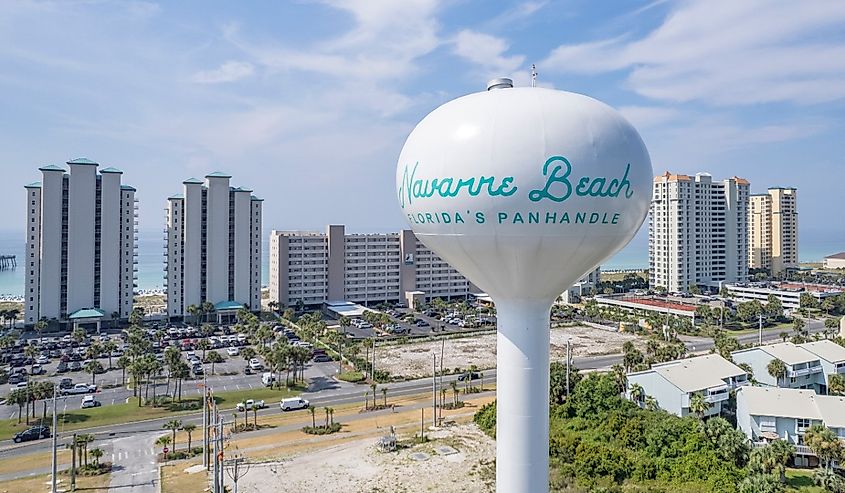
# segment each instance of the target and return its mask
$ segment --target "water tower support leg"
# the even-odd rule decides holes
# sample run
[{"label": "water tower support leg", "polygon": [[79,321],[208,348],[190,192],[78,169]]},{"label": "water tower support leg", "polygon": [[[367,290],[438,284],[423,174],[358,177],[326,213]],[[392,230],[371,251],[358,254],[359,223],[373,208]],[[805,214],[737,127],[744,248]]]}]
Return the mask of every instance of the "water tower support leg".
[{"label": "water tower support leg", "polygon": [[540,493],[548,491],[549,397],[549,355],[550,349],[549,318],[552,301],[496,301],[498,327],[497,356],[497,491],[501,493],[521,492]]}]

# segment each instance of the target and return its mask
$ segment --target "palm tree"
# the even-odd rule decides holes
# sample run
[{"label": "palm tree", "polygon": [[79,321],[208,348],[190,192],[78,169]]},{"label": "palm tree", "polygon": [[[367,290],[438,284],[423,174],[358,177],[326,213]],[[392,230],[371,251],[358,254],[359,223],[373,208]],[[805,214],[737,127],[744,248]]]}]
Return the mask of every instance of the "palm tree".
[{"label": "palm tree", "polygon": [[96,375],[103,372],[104,368],[100,362],[96,360],[91,360],[84,364],[84,372],[91,374],[92,378],[92,385],[96,384],[95,383]]},{"label": "palm tree", "polygon": [[103,456],[104,452],[99,448],[95,448],[90,451],[90,454],[93,459],[94,465],[95,467],[99,467],[99,459]]},{"label": "palm tree", "polygon": [[325,417],[325,427],[328,428],[329,426],[329,409],[328,407],[324,407]]},{"label": "palm tree", "polygon": [[259,409],[259,406],[256,405],[252,407],[253,415],[254,420],[253,421],[255,430],[259,430],[258,429],[257,417]]},{"label": "palm tree", "polygon": [[112,352],[117,349],[117,344],[111,339],[102,344],[102,351],[107,355],[108,359],[108,370],[112,369]]},{"label": "palm tree", "polygon": [[365,397],[365,404],[364,409],[365,411],[369,409],[369,404],[368,406],[369,400],[368,401],[369,391],[365,391],[364,395]]},{"label": "palm tree", "polygon": [[[42,318],[37,322],[35,323],[34,328],[38,334],[39,338],[39,343],[43,343],[43,331],[47,328],[48,324],[46,319]],[[16,318],[16,314],[11,313],[15,310],[10,310],[6,312],[7,316],[13,320]]]},{"label": "palm tree", "polygon": [[174,420],[176,419],[166,422],[162,427],[171,431],[172,435],[172,440],[174,452],[176,449],[176,433],[182,426],[181,420]]},{"label": "palm tree", "polygon": [[629,389],[630,399],[639,405],[643,399],[645,394],[643,387],[636,383],[633,383]]},{"label": "palm tree", "polygon": [[24,351],[24,355],[28,358],[32,359],[31,365],[30,372],[32,374],[35,363],[35,359],[38,355],[38,350],[37,346],[33,345],[28,345]]},{"label": "palm tree", "polygon": [[315,408],[313,405],[309,405],[307,409],[308,409],[311,415],[312,419],[312,428],[316,428],[315,415]]},{"label": "palm tree", "polygon": [[213,376],[215,373],[215,364],[224,362],[224,359],[220,353],[216,351],[210,351],[205,359],[206,363],[211,363],[211,372]]},{"label": "palm tree", "polygon": [[657,400],[653,397],[649,395],[646,395],[644,399],[644,404],[646,409],[650,411],[657,411],[659,408]]},{"label": "palm tree", "polygon": [[769,375],[773,377],[776,381],[776,385],[778,385],[781,379],[785,377],[787,373],[787,369],[785,364],[782,360],[775,358],[768,363],[767,368]]},{"label": "palm tree", "polygon": [[192,447],[192,433],[197,429],[197,425],[191,423],[187,423],[182,426],[182,430],[186,432],[188,441],[188,450],[190,454]]},{"label": "palm tree", "polygon": [[84,328],[80,327],[78,327],[72,330],[71,336],[74,341],[78,343],[80,343],[84,340],[86,336],[86,332]]},{"label": "palm tree", "polygon": [[381,391],[383,396],[383,404],[386,409],[387,406],[387,398],[388,388],[386,387],[382,387]]},{"label": "palm tree", "polygon": [[131,359],[125,355],[118,358],[117,363],[118,368],[120,368],[122,376],[121,381],[121,386],[125,386],[125,375],[127,367],[131,364]]},{"label": "palm tree", "polygon": [[115,328],[117,327],[120,320],[120,312],[116,311],[115,311],[111,313],[112,327]]},{"label": "palm tree", "polygon": [[208,301],[206,301],[202,303],[201,310],[202,312],[205,316],[205,320],[207,323],[208,319],[208,315],[214,312],[215,308],[214,309],[214,304]]},{"label": "palm tree", "polygon": [[197,343],[195,348],[202,351],[202,360],[205,361],[206,355],[206,351],[210,348],[210,344],[208,340],[209,339],[200,339]]},{"label": "palm tree", "polygon": [[845,376],[837,373],[832,373],[828,378],[828,393],[832,395],[841,395],[845,394]]},{"label": "palm tree", "polygon": [[330,407],[329,406],[328,411],[330,419],[330,424],[332,427],[334,423],[333,419],[334,409]]},{"label": "palm tree", "polygon": [[832,469],[834,460],[839,459],[843,453],[843,447],[842,443],[830,429],[821,424],[814,424],[804,432],[804,440],[807,446],[811,448],[824,466],[829,469]]},{"label": "palm tree", "polygon": [[692,395],[690,399],[690,403],[689,407],[690,411],[698,415],[701,420],[704,416],[711,407],[711,403],[707,401],[702,393],[697,392]]},{"label": "palm tree", "polygon": [[[165,435],[158,438],[155,443],[163,448],[167,448],[168,446],[171,442],[171,437],[166,435]],[[167,453],[164,453],[164,458],[166,461],[167,457]]]},{"label": "palm tree", "polygon": [[374,410],[377,406],[376,401],[376,394],[377,384],[374,382],[370,384],[370,387],[372,391],[373,399],[373,406]]},{"label": "palm tree", "polygon": [[455,407],[457,407],[459,400],[459,391],[458,386],[456,381],[451,381],[450,384],[453,394],[453,398]]}]

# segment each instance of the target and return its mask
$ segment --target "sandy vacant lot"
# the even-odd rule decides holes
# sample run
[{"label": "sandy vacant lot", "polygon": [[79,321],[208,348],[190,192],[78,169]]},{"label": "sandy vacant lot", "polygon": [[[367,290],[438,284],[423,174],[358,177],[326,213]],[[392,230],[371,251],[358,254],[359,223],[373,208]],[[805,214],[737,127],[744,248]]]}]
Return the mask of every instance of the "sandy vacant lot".
[{"label": "sandy vacant lot", "polygon": [[[563,360],[565,356],[566,341],[570,338],[574,358],[581,357],[621,353],[623,344],[627,341],[639,342],[637,336],[628,334],[582,326],[551,329],[552,360]],[[432,355],[437,355],[439,364],[441,345],[438,341],[389,346],[378,348],[376,366],[387,369],[391,374],[415,378],[432,375]],[[447,340],[444,353],[444,367],[453,369],[457,367],[464,368],[474,365],[482,369],[495,367],[496,358],[496,333],[491,333],[459,339]]]},{"label": "sandy vacant lot", "polygon": [[[440,493],[475,492],[494,492],[494,475],[495,442],[473,425],[460,425],[429,433],[431,442],[406,448],[390,454],[376,451],[374,438],[370,437],[303,454],[278,462],[255,465],[239,484],[239,492],[252,493],[271,491],[311,491],[323,493],[342,492],[346,493],[371,492],[397,493],[436,492]],[[452,447],[445,454],[437,449],[444,446]]]}]

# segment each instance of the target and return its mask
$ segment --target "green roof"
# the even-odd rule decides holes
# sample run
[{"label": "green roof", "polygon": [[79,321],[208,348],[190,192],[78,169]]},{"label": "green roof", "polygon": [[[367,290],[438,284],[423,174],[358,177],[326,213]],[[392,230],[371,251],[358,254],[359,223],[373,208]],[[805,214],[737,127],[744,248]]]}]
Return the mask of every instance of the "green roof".
[{"label": "green roof", "polygon": [[231,178],[231,175],[218,171],[216,171],[206,175],[207,179],[208,177],[219,178]]},{"label": "green roof", "polygon": [[128,191],[137,191],[136,188],[133,187],[129,185],[121,185],[121,190]]},{"label": "green roof", "polygon": [[201,184],[205,183],[201,180],[192,177],[184,181],[183,180],[183,184]]},{"label": "green roof", "polygon": [[96,162],[84,157],[80,157],[67,162],[67,164],[72,164],[93,165],[97,166],[100,164]]},{"label": "green roof", "polygon": [[236,310],[244,308],[244,304],[234,301],[224,301],[215,304],[214,307],[215,311]]},{"label": "green roof", "polygon": [[116,168],[112,167],[109,167],[104,169],[100,170],[100,173],[114,173],[121,174],[124,173],[120,170]]},{"label": "green roof", "polygon": [[175,194],[169,197],[168,196],[168,200],[172,200],[176,199],[180,200],[184,198],[183,194]]},{"label": "green roof", "polygon": [[41,182],[36,181],[25,186],[25,188],[41,188]]},{"label": "green roof", "polygon": [[55,165],[50,164],[52,165],[47,165],[39,168],[39,171],[59,171],[63,172],[67,171],[63,168]]},{"label": "green roof", "polygon": [[105,316],[105,312],[99,309],[93,308],[83,308],[85,309],[80,309],[74,312],[69,315],[68,319],[72,320],[79,319],[96,318],[100,318]]}]

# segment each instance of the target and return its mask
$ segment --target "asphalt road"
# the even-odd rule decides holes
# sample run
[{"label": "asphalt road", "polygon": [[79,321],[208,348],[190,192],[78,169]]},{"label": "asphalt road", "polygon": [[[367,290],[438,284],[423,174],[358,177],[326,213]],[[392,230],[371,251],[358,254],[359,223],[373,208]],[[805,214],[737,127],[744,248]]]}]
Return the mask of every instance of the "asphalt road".
[{"label": "asphalt road", "polygon": [[109,490],[136,493],[154,493],[158,491],[156,484],[158,482],[157,451],[154,447],[154,441],[164,433],[160,431],[114,439],[107,443],[104,448],[104,459],[109,457],[113,465]]}]

